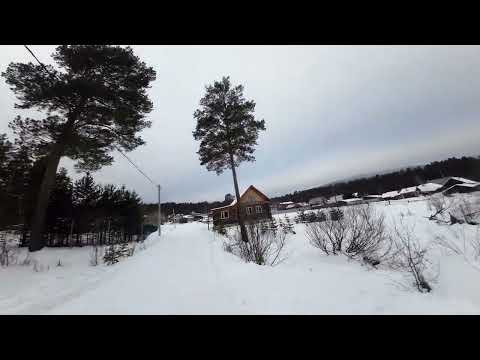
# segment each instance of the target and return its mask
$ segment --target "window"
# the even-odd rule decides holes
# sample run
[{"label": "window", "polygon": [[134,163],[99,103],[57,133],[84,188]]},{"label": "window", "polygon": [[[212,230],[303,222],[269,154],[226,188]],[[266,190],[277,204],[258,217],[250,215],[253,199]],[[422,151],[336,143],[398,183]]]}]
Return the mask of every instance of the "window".
[{"label": "window", "polygon": [[220,218],[223,219],[228,219],[229,217],[229,211],[221,211]]},{"label": "window", "polygon": [[258,205],[256,207],[256,213],[262,213],[262,206]]},{"label": "window", "polygon": [[252,207],[247,207],[246,210],[247,215],[251,215],[252,213]]}]

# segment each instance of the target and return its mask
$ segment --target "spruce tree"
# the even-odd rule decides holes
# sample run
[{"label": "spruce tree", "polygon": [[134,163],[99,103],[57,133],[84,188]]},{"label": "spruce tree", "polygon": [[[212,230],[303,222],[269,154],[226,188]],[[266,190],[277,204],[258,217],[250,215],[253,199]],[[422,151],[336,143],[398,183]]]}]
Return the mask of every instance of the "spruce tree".
[{"label": "spruce tree", "polygon": [[265,120],[256,120],[254,116],[255,102],[244,98],[242,85],[232,86],[229,77],[223,77],[221,81],[215,81],[213,85],[207,85],[205,95],[200,101],[200,108],[195,111],[194,118],[198,121],[193,135],[195,140],[200,141],[199,154],[201,165],[206,165],[207,171],[214,171],[219,175],[226,169],[231,169],[232,173],[237,203],[238,218],[243,242],[248,242],[248,237],[243,218],[243,209],[240,203],[240,194],[238,185],[236,169],[243,161],[255,161],[254,152],[260,130],[265,130]]},{"label": "spruce tree", "polygon": [[38,193],[32,227],[30,246],[29,251],[34,252],[44,247],[43,232],[47,205],[55,180],[55,175],[60,160],[64,155],[75,160],[77,169],[94,171],[113,162],[113,158],[109,153],[118,147],[129,152],[145,142],[136,134],[143,129],[150,126],[150,122],[145,120],[145,115],[151,111],[153,106],[146,93],[150,83],[156,77],[155,71],[144,63],[135,55],[130,47],[103,45],[63,45],[58,47],[52,56],[57,66],[28,63],[10,63],[7,69],[2,75],[19,100],[17,108],[44,111],[46,116],[42,119],[24,118],[18,117],[12,121],[11,128],[22,141],[29,144],[30,148],[35,149],[37,157],[46,159]]},{"label": "spruce tree", "polygon": [[105,264],[110,265],[112,265],[119,262],[119,254],[114,244],[108,246],[105,252],[103,259]]},{"label": "spruce tree", "polygon": [[120,244],[118,249],[117,251],[119,256],[121,257],[125,257],[130,256],[130,249],[128,245],[128,242],[125,241]]}]

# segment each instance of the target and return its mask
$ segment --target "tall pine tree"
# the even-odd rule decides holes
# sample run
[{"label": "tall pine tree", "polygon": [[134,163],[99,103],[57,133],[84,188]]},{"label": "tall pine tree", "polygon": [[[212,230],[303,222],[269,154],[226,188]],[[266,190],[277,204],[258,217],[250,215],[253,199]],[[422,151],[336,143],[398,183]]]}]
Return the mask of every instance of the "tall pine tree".
[{"label": "tall pine tree", "polygon": [[43,231],[46,211],[60,158],[66,156],[77,161],[76,167],[80,170],[95,170],[112,163],[113,157],[108,154],[117,147],[129,152],[145,142],[136,134],[151,124],[143,118],[152,110],[153,106],[146,93],[150,83],[156,76],[156,72],[135,56],[131,48],[105,45],[63,45],[58,47],[52,56],[57,66],[48,65],[45,67],[31,63],[10,63],[7,69],[2,75],[19,100],[16,108],[40,110],[46,112],[46,117],[41,120],[17,117],[10,126],[21,140],[36,150],[37,156],[45,158],[45,165],[39,190],[33,220],[30,245],[30,252],[40,250],[44,245]]},{"label": "tall pine tree", "polygon": [[207,171],[214,171],[219,175],[226,169],[232,169],[235,192],[237,201],[238,217],[243,241],[248,242],[248,237],[243,219],[244,214],[240,202],[240,195],[237,178],[236,169],[243,161],[255,161],[253,154],[260,130],[265,130],[265,120],[256,120],[254,116],[255,102],[244,98],[242,85],[232,86],[229,77],[223,77],[221,81],[215,81],[213,85],[206,86],[206,95],[200,100],[200,108],[195,111],[194,117],[197,121],[196,129],[193,133],[194,139],[200,142],[199,154],[201,165],[206,165]]}]

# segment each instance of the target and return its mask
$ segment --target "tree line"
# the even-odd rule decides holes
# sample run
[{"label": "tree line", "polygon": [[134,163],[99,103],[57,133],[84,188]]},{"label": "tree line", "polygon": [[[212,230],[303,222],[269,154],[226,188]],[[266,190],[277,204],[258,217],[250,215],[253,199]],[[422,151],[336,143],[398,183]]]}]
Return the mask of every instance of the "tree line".
[{"label": "tree line", "polygon": [[[109,184],[104,185],[96,184],[91,174],[87,172],[83,177],[75,181],[69,177],[65,168],[61,168],[56,174],[45,217],[45,230],[43,235],[46,246],[69,246],[100,245],[139,240],[142,233],[143,216],[141,199],[136,193],[125,188]],[[21,245],[28,246],[35,206],[42,177],[46,167],[44,158],[36,159],[31,148],[22,146],[21,142],[11,143],[4,134],[0,134],[0,203],[0,229],[15,229],[21,232]]]},{"label": "tree line", "polygon": [[468,178],[468,179],[480,181],[480,156],[474,157],[464,157],[458,158],[453,157],[440,161],[435,161],[423,166],[411,167],[392,172],[385,174],[351,180],[295,192],[271,199],[274,201],[283,201],[306,202],[312,198],[321,196],[328,197],[338,194],[343,194],[349,196],[358,191],[359,195],[374,194],[381,194],[385,192],[397,190],[407,187],[420,185],[430,180],[450,176],[455,176]]},{"label": "tree line", "polygon": [[[306,190],[302,190],[276,197],[270,199],[275,202],[289,201],[300,202],[307,202],[312,198],[320,196],[328,197],[338,194],[344,194],[350,196],[357,191],[359,195],[374,194],[380,194],[406,187],[419,185],[433,179],[450,176],[455,176],[464,177],[473,180],[480,181],[480,156],[476,157],[467,157],[457,158],[453,157],[442,161],[435,161],[424,166],[412,167],[380,175],[331,184]],[[228,205],[231,201],[219,201],[209,202],[206,201],[197,203],[187,202],[178,203],[174,202],[162,203],[162,214],[170,214],[174,213],[190,214],[191,212],[206,213],[209,209]],[[145,204],[145,212],[152,212],[157,210],[158,204]]]}]

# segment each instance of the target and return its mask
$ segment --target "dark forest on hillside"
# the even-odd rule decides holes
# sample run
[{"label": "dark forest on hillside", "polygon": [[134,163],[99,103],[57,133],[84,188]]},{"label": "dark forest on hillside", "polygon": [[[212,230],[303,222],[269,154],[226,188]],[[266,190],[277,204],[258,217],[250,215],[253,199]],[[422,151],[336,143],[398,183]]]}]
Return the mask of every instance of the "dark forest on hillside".
[{"label": "dark forest on hillside", "polygon": [[[309,199],[320,196],[329,197],[336,194],[350,195],[356,192],[360,195],[371,194],[378,194],[411,186],[419,185],[433,179],[449,176],[457,176],[480,181],[480,156],[474,157],[451,158],[440,161],[435,161],[429,164],[422,166],[411,167],[385,174],[362,178],[318,187],[305,190],[296,191],[282,196],[270,198],[274,202],[288,201],[301,202],[308,202]],[[176,213],[188,214],[193,211],[203,213],[212,208],[223,206],[228,204],[228,202],[204,202],[195,203],[178,203],[172,202],[166,203],[162,203],[162,214],[172,214],[174,208]],[[156,211],[157,204],[144,205],[146,212]]]},{"label": "dark forest on hillside", "polygon": [[373,194],[378,194],[403,188],[422,184],[434,179],[450,176],[464,177],[473,180],[480,181],[480,156],[474,157],[450,158],[445,160],[433,162],[423,166],[411,167],[381,175],[347,181],[301,191],[297,191],[280,197],[272,198],[272,201],[289,201],[300,202],[307,201],[314,197],[322,196],[329,197],[338,194],[343,194],[348,196],[356,192],[360,195]]}]

